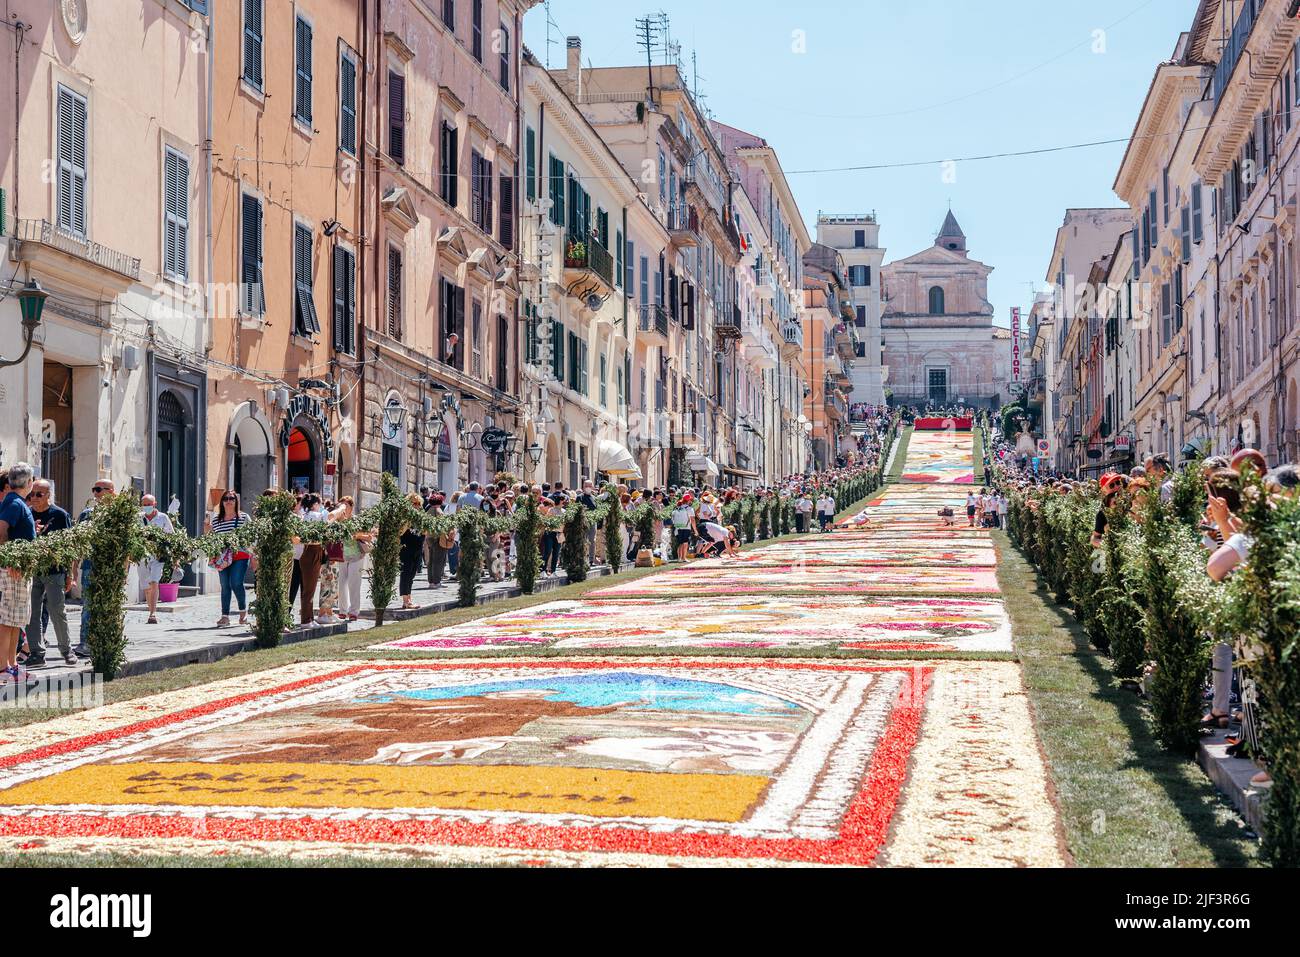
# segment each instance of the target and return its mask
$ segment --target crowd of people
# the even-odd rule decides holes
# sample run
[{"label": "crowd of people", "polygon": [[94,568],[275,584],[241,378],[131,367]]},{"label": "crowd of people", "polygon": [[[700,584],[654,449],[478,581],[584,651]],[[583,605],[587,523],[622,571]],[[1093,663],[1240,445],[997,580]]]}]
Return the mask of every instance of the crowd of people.
[{"label": "crowd of people", "polygon": [[[837,512],[833,488],[863,466],[878,466],[892,418],[884,407],[870,410],[857,448],[828,471],[789,476],[774,485],[745,490],[702,484],[678,484],[646,489],[613,486],[626,514],[649,502],[657,511],[647,533],[629,518],[619,533],[627,561],[676,562],[737,553],[745,532],[723,518],[728,506],[745,494],[754,494],[761,506],[774,499],[792,506],[796,533],[829,529]],[[92,656],[87,641],[88,615],[82,614],[77,643],[71,642],[66,600],[80,598],[84,609],[95,584],[93,563],[87,558],[71,567],[50,569],[30,579],[11,569],[0,570],[0,657],[11,675],[47,664],[46,629],[52,624],[61,659],[70,665]],[[290,608],[297,602],[299,626],[328,625],[359,619],[368,555],[375,545],[375,531],[357,531],[329,544],[294,541],[289,594]],[[612,492],[587,479],[577,488],[567,488],[563,482],[519,483],[504,479],[491,483],[470,482],[465,488],[451,492],[425,487],[408,494],[410,505],[436,517],[472,507],[496,517],[510,517],[532,496],[542,517],[562,517],[574,502],[594,511]],[[23,462],[1,474],[0,541],[30,541],[91,520],[95,505],[118,490],[110,479],[95,481],[88,504],[75,518],[53,501],[53,486]],[[432,589],[459,573],[460,543],[455,529],[437,535],[407,527],[400,535],[398,591],[402,609],[415,609],[414,584],[421,573]],[[250,613],[249,587],[256,587],[257,556],[253,552],[231,547],[208,561],[221,586],[218,628],[247,625]],[[157,608],[163,586],[181,581],[185,571],[151,555],[136,566],[150,626],[158,624]],[[355,503],[349,495],[331,501],[315,492],[296,490],[293,514],[302,521],[345,522],[354,515]],[[489,533],[482,576],[492,582],[513,577],[519,559],[513,532]],[[204,533],[228,533],[253,521],[235,489],[225,489],[204,519]],[[564,531],[546,526],[539,540],[542,578],[559,576]],[[153,494],[140,497],[140,523],[171,534],[180,522],[175,510],[161,511]],[[592,565],[605,560],[606,538],[596,523],[587,525],[586,556]]]},{"label": "crowd of people", "polygon": [[[1277,498],[1300,496],[1300,468],[1291,463],[1271,467],[1264,454],[1254,449],[1241,449],[1231,456],[1217,455],[1198,461],[1198,480],[1203,483],[1206,505],[1199,523],[1206,575],[1215,582],[1223,582],[1249,562],[1253,542],[1239,517],[1249,471],[1261,476],[1268,494]],[[1258,733],[1257,701],[1250,673],[1251,650],[1248,642],[1214,644],[1209,671],[1205,677],[1207,708],[1201,723],[1204,729],[1229,729],[1227,754],[1253,758],[1260,767],[1250,784],[1266,788],[1271,782]],[[1166,454],[1152,455],[1126,473],[1106,472],[1095,481],[1101,497],[1090,540],[1095,548],[1104,547],[1109,511],[1123,492],[1133,496],[1156,489],[1161,499],[1168,502],[1175,496],[1174,467]],[[1041,495],[1068,494],[1078,487],[1091,485],[1091,481],[1036,471],[1016,461],[1003,444],[994,449],[1003,459],[998,471],[1005,488],[1027,492],[1035,489]],[[1144,520],[1137,497],[1130,514],[1134,521]]]}]

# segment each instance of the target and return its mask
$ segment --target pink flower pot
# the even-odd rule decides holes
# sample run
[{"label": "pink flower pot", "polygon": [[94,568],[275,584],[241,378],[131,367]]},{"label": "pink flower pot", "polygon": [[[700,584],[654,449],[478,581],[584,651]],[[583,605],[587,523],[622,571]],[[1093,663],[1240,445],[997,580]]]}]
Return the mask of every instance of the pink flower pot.
[{"label": "pink flower pot", "polygon": [[178,597],[179,583],[160,583],[159,588],[159,601],[163,603],[171,603],[176,601]]}]

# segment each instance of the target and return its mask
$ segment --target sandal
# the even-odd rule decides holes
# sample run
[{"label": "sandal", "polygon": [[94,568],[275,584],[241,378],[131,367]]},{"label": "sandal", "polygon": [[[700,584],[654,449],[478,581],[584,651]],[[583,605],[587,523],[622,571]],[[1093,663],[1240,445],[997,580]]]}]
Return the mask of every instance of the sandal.
[{"label": "sandal", "polygon": [[230,619],[226,616],[222,616],[218,621],[216,626],[219,628],[224,628],[230,626]]},{"label": "sandal", "polygon": [[159,623],[157,617],[151,614],[147,619],[147,624],[155,624],[155,625]]},{"label": "sandal", "polygon": [[1229,716],[1226,714],[1217,714],[1212,711],[1201,719],[1200,728],[1227,728],[1229,724]]},{"label": "sandal", "polygon": [[247,612],[241,612],[239,618],[239,624],[243,625],[247,624]]}]

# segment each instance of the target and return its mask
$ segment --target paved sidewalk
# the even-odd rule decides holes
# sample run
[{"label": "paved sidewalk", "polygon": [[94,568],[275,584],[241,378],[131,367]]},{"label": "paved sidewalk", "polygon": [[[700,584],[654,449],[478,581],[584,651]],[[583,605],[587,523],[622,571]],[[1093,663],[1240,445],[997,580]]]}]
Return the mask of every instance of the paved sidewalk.
[{"label": "paved sidewalk", "polygon": [[[220,616],[220,594],[216,592],[158,604],[158,625],[147,624],[148,613],[144,604],[129,604],[126,619],[127,649],[123,676],[213,661],[254,648],[251,626],[238,624],[238,610],[231,611],[231,625],[222,629],[215,626]],[[418,576],[411,596],[418,608],[408,612],[400,609],[400,598],[389,604],[385,619],[386,623],[430,615],[458,606],[458,581],[450,577],[436,590]],[[362,589],[362,619],[357,622],[297,629],[283,637],[284,644],[305,641],[373,627],[373,609],[368,605],[368,580]],[[32,670],[34,676],[57,675],[91,668],[88,659],[76,667],[63,664],[53,627],[45,629],[47,666]],[[500,582],[483,581],[478,590],[478,604],[511,598],[521,594],[515,580]],[[72,644],[77,645],[81,613],[80,605],[69,603],[67,609]],[[554,577],[538,579],[538,593],[567,585],[567,577],[562,571]],[[590,577],[609,574],[608,565],[591,567]],[[249,603],[256,593],[250,587]],[[297,604],[292,618],[297,619]]]}]

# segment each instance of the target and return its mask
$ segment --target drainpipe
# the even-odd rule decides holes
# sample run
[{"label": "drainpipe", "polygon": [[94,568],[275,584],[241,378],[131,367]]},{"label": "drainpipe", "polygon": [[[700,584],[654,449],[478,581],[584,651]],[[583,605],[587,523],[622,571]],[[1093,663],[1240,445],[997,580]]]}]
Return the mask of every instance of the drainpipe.
[{"label": "drainpipe", "polygon": [[14,166],[14,174],[12,187],[13,201],[13,217],[16,222],[19,218],[19,189],[21,180],[20,153],[21,84],[20,61],[21,47],[24,32],[31,27],[21,21],[15,21],[14,92],[15,107],[14,112],[14,142],[13,146]]},{"label": "drainpipe", "polygon": [[213,138],[214,30],[216,4],[208,4],[207,41],[207,74],[205,138],[205,257],[204,313],[206,320],[204,348],[205,356],[210,356],[214,346],[213,321],[211,310],[213,274],[213,227],[212,223],[213,205]]}]

